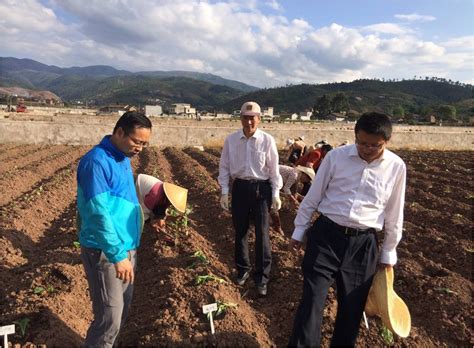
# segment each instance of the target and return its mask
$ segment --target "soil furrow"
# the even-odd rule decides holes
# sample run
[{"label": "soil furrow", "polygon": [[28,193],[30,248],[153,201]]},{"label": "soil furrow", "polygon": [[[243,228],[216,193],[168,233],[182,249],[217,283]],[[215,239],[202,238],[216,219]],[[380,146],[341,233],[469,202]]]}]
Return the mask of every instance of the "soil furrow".
[{"label": "soil furrow", "polygon": [[9,160],[14,160],[19,158],[25,154],[26,153],[30,153],[31,151],[35,151],[40,146],[36,145],[32,145],[20,144],[21,145],[16,145],[9,147],[8,147],[0,152],[0,161]]},{"label": "soil furrow", "polygon": [[199,150],[194,148],[187,148],[183,150],[183,151],[194,159],[206,168],[210,175],[213,179],[217,180],[219,173],[219,159],[215,156],[205,152]]},{"label": "soil furrow", "polygon": [[6,177],[0,180],[0,207],[4,206],[10,202],[35,189],[41,190],[41,185],[46,181],[47,183],[49,177],[54,175],[57,171],[67,167],[72,163],[76,161],[87,151],[87,147],[82,146],[80,147],[68,147],[65,151],[43,159],[34,165],[29,165],[17,171],[12,172]]},{"label": "soil furrow", "polygon": [[[8,284],[4,290],[10,304],[7,309],[2,305],[1,311],[5,319],[10,321],[27,318],[31,321],[40,320],[27,334],[36,342],[51,345],[80,345],[85,331],[84,323],[90,319],[92,313],[86,309],[88,300],[87,287],[80,262],[79,252],[72,242],[77,239],[75,228],[75,168],[78,163],[71,163],[63,169],[56,172],[44,185],[40,194],[31,196],[30,200],[24,200],[18,205],[8,205],[9,209],[2,209],[1,236],[11,241],[13,248],[21,251],[22,256],[27,261],[17,268],[1,269],[2,284]],[[10,284],[6,280],[22,273],[21,283]],[[44,289],[41,293],[34,294],[40,286]]]},{"label": "soil furrow", "polygon": [[33,163],[37,163],[42,160],[42,159],[57,153],[62,153],[67,148],[66,144],[61,146],[42,146],[37,149],[37,151],[32,151],[30,154],[24,155],[18,158],[5,160],[0,165],[0,174],[6,172],[13,172],[15,171],[31,165]]}]

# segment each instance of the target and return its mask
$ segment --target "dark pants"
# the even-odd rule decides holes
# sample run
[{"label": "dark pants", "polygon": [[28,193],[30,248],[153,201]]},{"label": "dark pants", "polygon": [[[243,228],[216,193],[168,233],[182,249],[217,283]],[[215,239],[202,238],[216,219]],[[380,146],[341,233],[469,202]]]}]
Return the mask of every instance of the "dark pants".
[{"label": "dark pants", "polygon": [[[125,283],[116,277],[116,273],[114,265],[107,259],[104,253],[100,250],[82,247],[81,250],[81,255],[89,287],[90,295],[92,302],[94,318],[87,332],[85,343],[85,347],[113,347],[121,328],[125,322],[132,299],[133,291],[133,284]],[[130,260],[135,270],[136,260],[136,251],[133,250],[128,252]]]},{"label": "dark pants", "polygon": [[236,179],[233,184],[232,191],[232,218],[235,231],[235,258],[237,270],[240,276],[251,269],[249,257],[248,238],[248,231],[251,216],[254,221],[256,234],[255,239],[255,280],[256,284],[267,284],[269,279],[271,264],[271,247],[269,237],[269,214],[272,198],[271,184],[267,181],[251,181]]},{"label": "dark pants", "polygon": [[320,217],[308,231],[308,239],[302,267],[304,277],[303,296],[295,316],[294,325],[288,346],[320,346],[321,336],[321,325],[323,317],[323,311],[329,288],[335,279],[337,287],[338,310],[331,345],[336,346],[353,346],[358,335],[360,323],[368,294],[377,265],[377,243],[375,234],[371,233],[357,236],[347,236],[343,234],[330,223]]}]

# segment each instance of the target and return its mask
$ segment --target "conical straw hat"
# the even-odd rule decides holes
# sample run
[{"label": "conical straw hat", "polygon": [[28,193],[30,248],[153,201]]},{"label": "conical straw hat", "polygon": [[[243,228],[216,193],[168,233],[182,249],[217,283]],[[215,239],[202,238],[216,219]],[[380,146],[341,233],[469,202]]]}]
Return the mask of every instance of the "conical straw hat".
[{"label": "conical straw hat", "polygon": [[374,277],[372,285],[366,302],[365,311],[368,316],[375,315],[380,317],[385,326],[400,337],[408,337],[411,327],[411,318],[409,310],[404,301],[397,295],[393,289],[394,272],[392,267],[386,267],[386,268],[379,270]]},{"label": "conical straw hat", "polygon": [[313,168],[311,168],[304,166],[299,165],[295,167],[298,171],[300,171],[304,173],[310,177],[311,181],[313,180],[315,176],[315,172]]},{"label": "conical straw hat", "polygon": [[187,196],[188,190],[182,187],[169,183],[164,182],[164,189],[166,196],[175,209],[179,212],[184,214],[186,210]]}]

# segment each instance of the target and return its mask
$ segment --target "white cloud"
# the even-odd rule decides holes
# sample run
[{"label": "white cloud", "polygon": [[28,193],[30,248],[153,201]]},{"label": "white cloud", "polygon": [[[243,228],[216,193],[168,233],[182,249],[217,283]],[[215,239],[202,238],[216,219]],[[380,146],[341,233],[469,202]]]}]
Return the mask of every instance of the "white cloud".
[{"label": "white cloud", "polygon": [[278,11],[282,11],[283,9],[282,7],[277,0],[268,0],[270,1],[266,1],[265,5],[273,9],[274,10]]},{"label": "white cloud", "polygon": [[372,32],[380,34],[384,34],[401,35],[408,34],[413,32],[414,31],[410,29],[398,24],[392,23],[380,23],[371,25],[362,28],[363,31]]},{"label": "white cloud", "polygon": [[412,14],[396,14],[394,17],[400,20],[404,21],[413,22],[417,21],[422,22],[427,22],[436,20],[436,17],[428,15],[421,15],[414,13]]},{"label": "white cloud", "polygon": [[[435,73],[439,76],[467,81],[472,78],[474,36],[466,36],[441,42],[422,40],[417,29],[410,27],[410,23],[376,23],[361,27],[347,27],[336,23],[322,27],[315,27],[303,19],[288,20],[277,1],[269,1],[264,6],[256,0],[236,0],[224,2],[189,0],[124,0],[118,1],[88,0],[87,4],[74,0],[52,0],[52,8],[36,0],[3,0],[0,4],[0,32],[7,33],[10,45],[2,48],[2,56],[28,57],[49,64],[64,66],[79,66],[105,64],[132,71],[155,70],[188,70],[212,73],[262,87],[301,83],[319,83],[335,81],[348,81],[363,77],[408,77]],[[278,15],[265,14],[262,9],[269,4],[279,9]],[[66,13],[69,19],[65,20],[57,13]]]}]

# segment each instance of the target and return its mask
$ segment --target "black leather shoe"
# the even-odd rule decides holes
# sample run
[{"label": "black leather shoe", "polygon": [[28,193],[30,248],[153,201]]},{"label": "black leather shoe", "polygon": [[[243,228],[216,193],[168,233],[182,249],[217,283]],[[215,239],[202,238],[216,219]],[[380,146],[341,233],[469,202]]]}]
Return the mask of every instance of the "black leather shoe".
[{"label": "black leather shoe", "polygon": [[267,285],[265,284],[261,284],[257,286],[257,289],[258,295],[262,296],[266,296],[267,294]]},{"label": "black leather shoe", "polygon": [[244,285],[247,280],[250,276],[250,272],[248,271],[246,271],[242,276],[238,276],[236,280],[236,284],[240,285],[240,286]]}]

